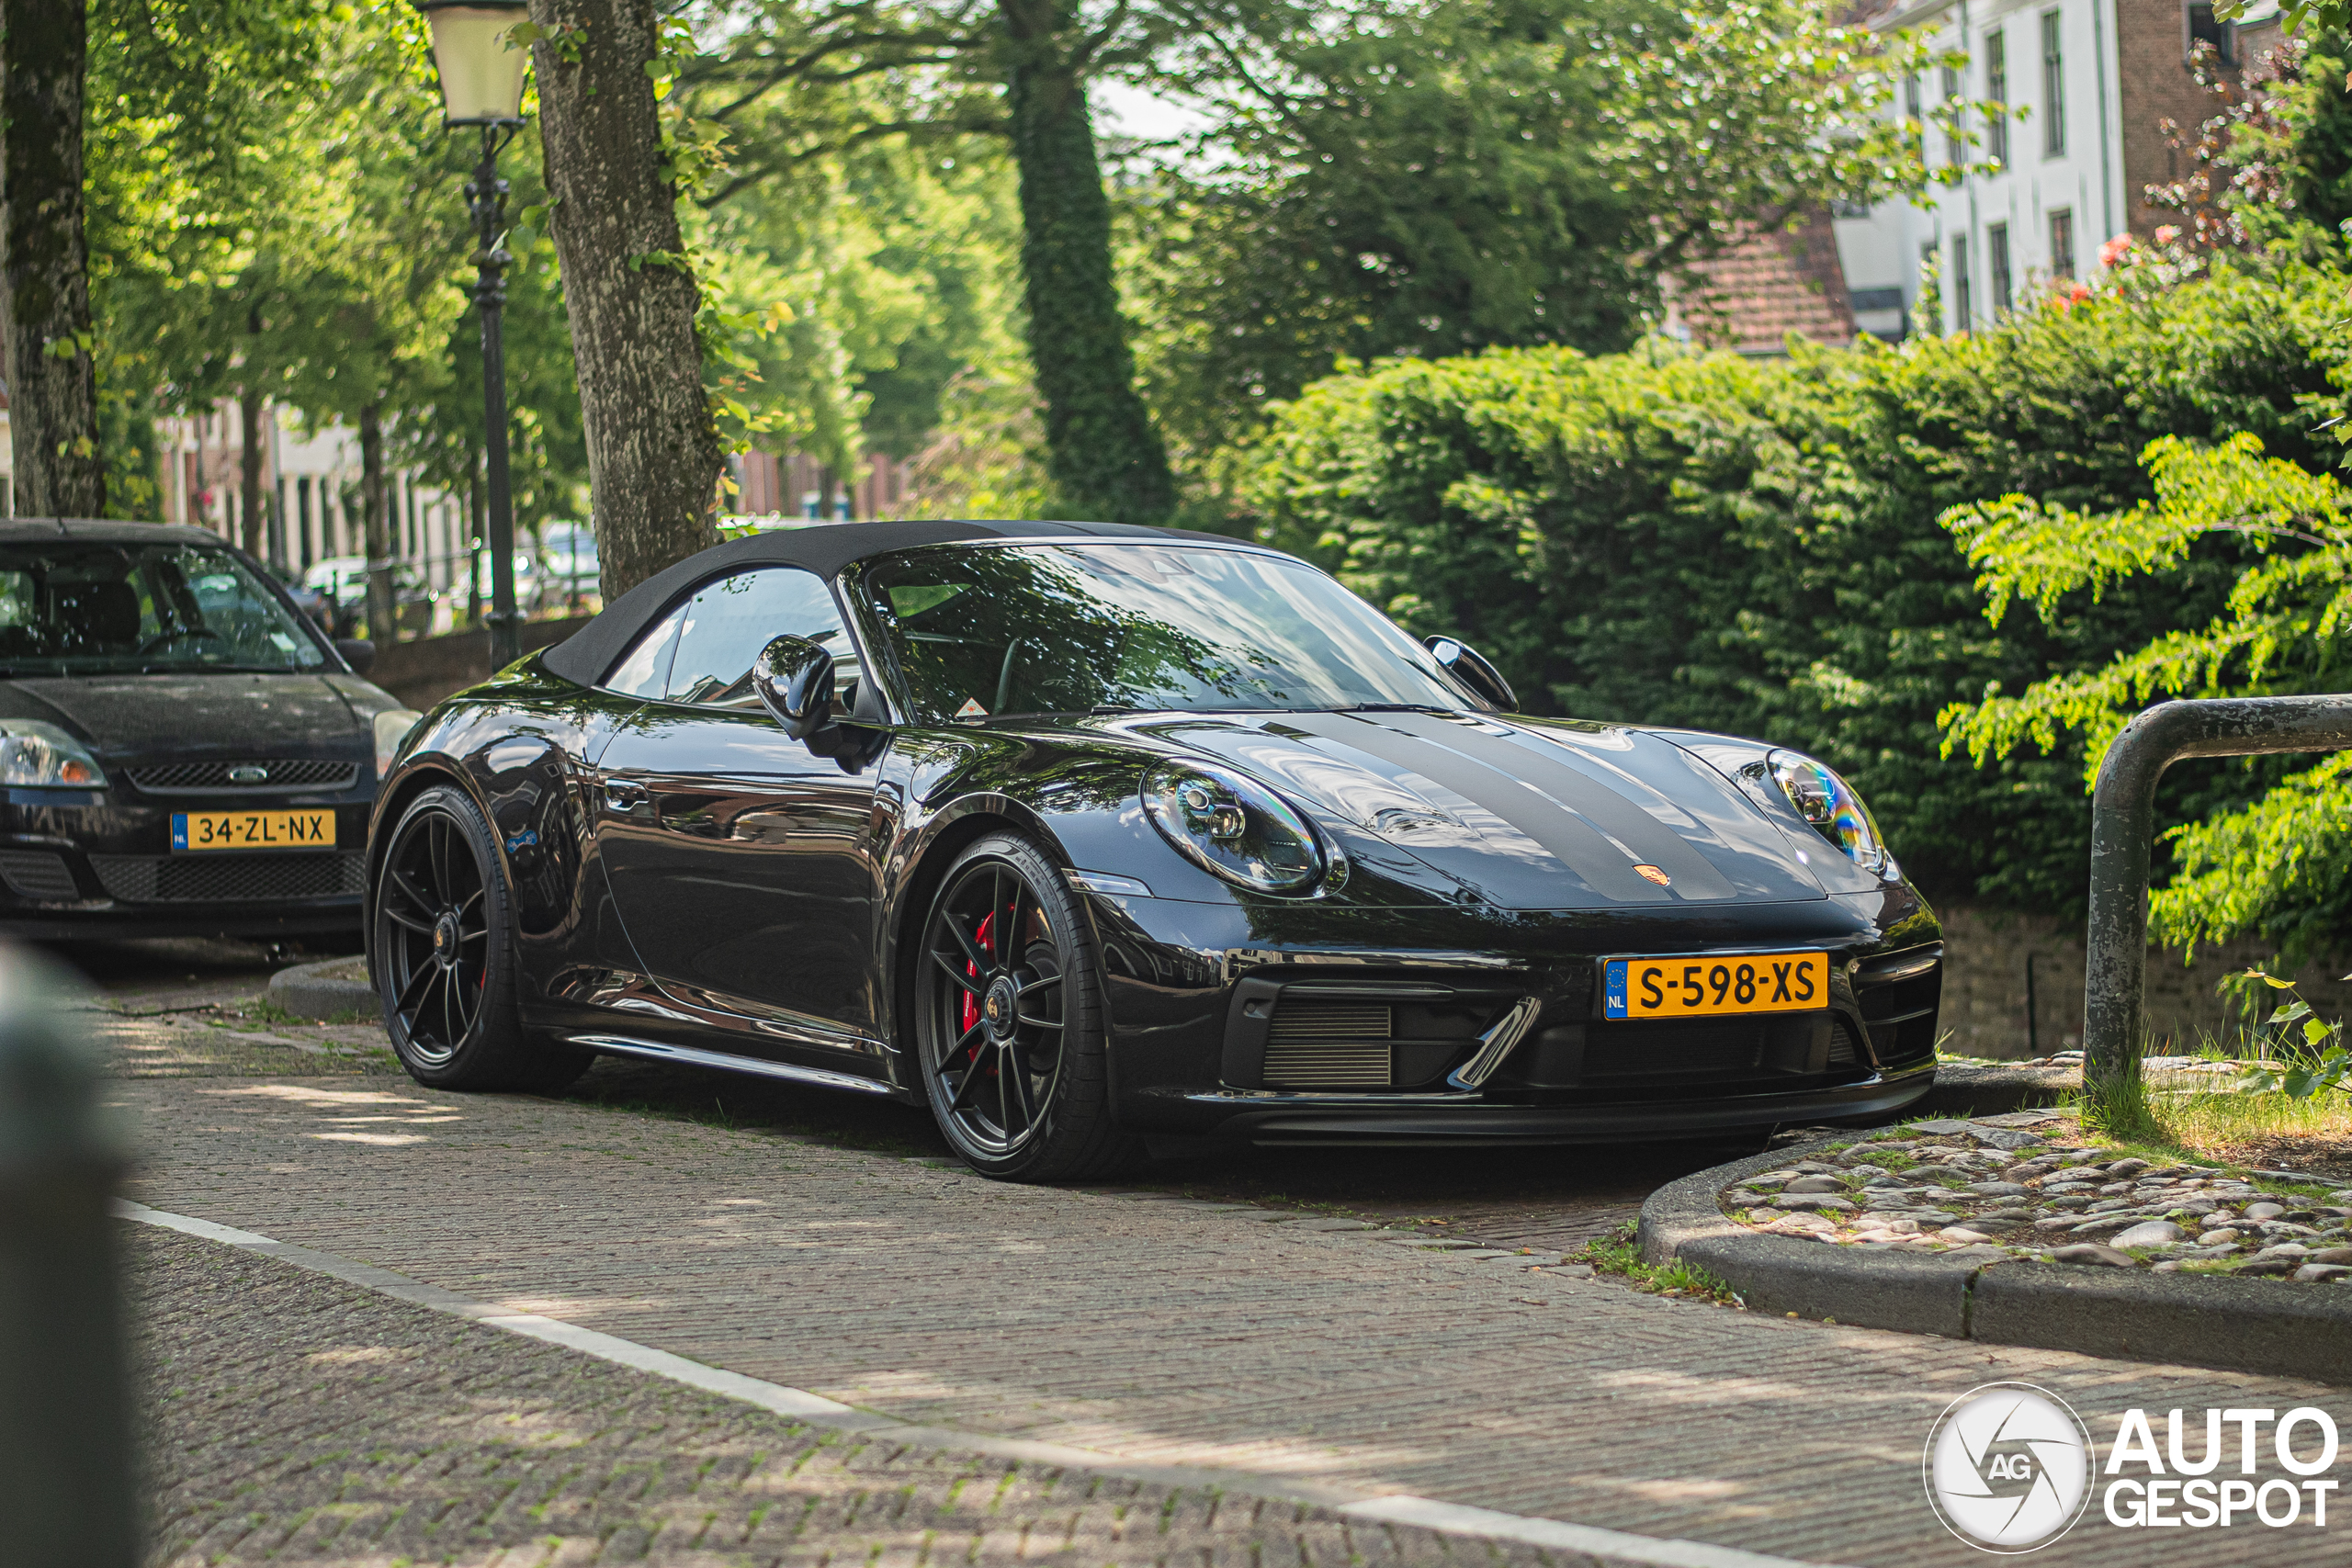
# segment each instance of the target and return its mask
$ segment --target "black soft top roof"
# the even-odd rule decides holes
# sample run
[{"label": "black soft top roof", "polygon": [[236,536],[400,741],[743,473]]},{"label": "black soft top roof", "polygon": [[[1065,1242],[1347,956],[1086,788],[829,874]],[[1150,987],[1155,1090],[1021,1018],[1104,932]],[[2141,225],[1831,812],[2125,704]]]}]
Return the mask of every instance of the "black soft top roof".
[{"label": "black soft top roof", "polygon": [[542,666],[562,678],[583,685],[597,683],[643,631],[693,589],[713,577],[747,567],[778,565],[801,567],[830,580],[848,565],[872,557],[930,545],[1008,540],[1039,541],[1088,538],[1209,542],[1249,548],[1245,542],[1216,535],[1125,525],[1047,522],[876,521],[770,530],[713,547],[671,567],[628,590],[578,632],[542,656]]}]

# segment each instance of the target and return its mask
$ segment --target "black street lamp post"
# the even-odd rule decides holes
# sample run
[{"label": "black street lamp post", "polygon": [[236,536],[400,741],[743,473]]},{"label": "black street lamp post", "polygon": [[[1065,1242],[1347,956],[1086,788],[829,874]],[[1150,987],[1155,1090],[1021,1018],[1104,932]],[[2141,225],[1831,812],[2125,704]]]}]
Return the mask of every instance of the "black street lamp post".
[{"label": "black street lamp post", "polygon": [[466,192],[479,243],[472,258],[479,272],[472,296],[480,315],[483,367],[487,528],[491,570],[492,669],[502,668],[520,656],[514,577],[514,538],[503,355],[503,267],[510,257],[501,245],[508,186],[496,173],[496,158],[523,124],[520,107],[526,51],[511,34],[528,13],[524,0],[417,0],[431,28],[445,107],[445,129],[478,125],[482,134],[481,156]]}]

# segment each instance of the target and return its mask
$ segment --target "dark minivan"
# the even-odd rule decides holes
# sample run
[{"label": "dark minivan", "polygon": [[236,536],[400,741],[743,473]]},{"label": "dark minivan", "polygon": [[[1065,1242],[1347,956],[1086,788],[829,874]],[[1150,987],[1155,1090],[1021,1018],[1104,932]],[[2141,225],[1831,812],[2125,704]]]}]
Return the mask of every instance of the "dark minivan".
[{"label": "dark minivan", "polygon": [[370,662],[368,644],[331,643],[257,563],[209,531],[189,525],[19,519],[0,524],[0,931],[38,938],[189,934],[291,935],[356,928],[360,915],[367,824],[381,766],[416,716],[357,672]]}]

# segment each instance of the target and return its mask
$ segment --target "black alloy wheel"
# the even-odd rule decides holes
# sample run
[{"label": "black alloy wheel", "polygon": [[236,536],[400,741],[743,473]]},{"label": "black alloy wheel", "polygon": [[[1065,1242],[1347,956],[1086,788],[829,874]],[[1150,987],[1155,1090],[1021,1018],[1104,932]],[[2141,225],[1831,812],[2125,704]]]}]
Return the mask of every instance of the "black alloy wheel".
[{"label": "black alloy wheel", "polygon": [[471,798],[455,787],[436,786],[417,796],[394,827],[378,870],[370,956],[389,1033],[404,1067],[420,1082],[447,1089],[560,1088],[583,1071],[590,1059],[582,1053],[536,1044],[523,1030],[515,1004],[511,912],[488,825]]},{"label": "black alloy wheel", "polygon": [[1025,1181],[1080,1179],[1102,1175],[1129,1159],[1134,1144],[1115,1128],[1108,1100],[1101,980],[1086,927],[1073,897],[1046,857],[1022,838],[994,834],[967,848],[944,877],[925,928],[915,978],[919,1057],[925,1092],[941,1128],[962,1158],[984,1174]]}]

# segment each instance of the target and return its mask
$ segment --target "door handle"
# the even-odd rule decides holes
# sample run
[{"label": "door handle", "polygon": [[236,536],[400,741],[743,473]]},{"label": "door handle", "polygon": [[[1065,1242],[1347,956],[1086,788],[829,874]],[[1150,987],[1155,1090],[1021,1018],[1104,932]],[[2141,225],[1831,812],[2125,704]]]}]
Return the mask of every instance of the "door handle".
[{"label": "door handle", "polygon": [[608,810],[620,814],[631,814],[650,802],[650,792],[640,785],[625,780],[607,780],[604,786],[605,805]]}]

